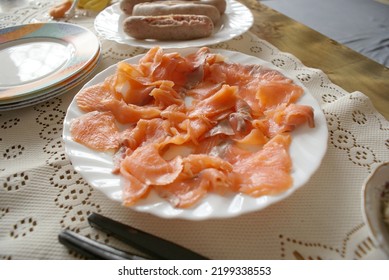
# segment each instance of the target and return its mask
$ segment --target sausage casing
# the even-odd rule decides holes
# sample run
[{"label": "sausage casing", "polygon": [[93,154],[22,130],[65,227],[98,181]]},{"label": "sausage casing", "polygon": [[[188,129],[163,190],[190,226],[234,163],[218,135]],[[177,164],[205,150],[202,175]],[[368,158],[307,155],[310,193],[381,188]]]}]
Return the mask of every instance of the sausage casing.
[{"label": "sausage casing", "polygon": [[[138,4],[140,3],[149,2],[170,1],[172,0],[124,0],[120,0],[120,5],[119,3],[120,8],[124,13],[128,15],[132,15],[133,7]],[[226,0],[177,0],[183,2],[188,2],[200,4],[206,4],[214,6],[218,9],[221,15],[224,14],[227,5]]]},{"label": "sausage casing", "polygon": [[165,41],[170,40],[188,40],[202,38],[210,36],[212,34],[214,27],[212,20],[208,17],[203,15],[163,15],[161,16],[128,16],[123,22],[123,29],[126,34],[136,39],[153,39]]},{"label": "sausage casing", "polygon": [[145,2],[151,1],[153,0],[120,0],[119,6],[122,12],[123,12],[127,15],[131,15],[133,10],[133,7],[137,4]]},{"label": "sausage casing", "polygon": [[215,7],[219,10],[219,12],[221,15],[225,13],[227,6],[227,4],[226,0],[190,0],[194,3],[203,4],[211,5]]},{"label": "sausage casing", "polygon": [[177,14],[181,15],[185,14],[192,15],[203,15],[208,16],[212,20],[215,26],[219,22],[220,18],[220,14],[218,9],[212,5],[202,4],[192,2],[184,1],[158,1],[156,2],[150,2],[140,3],[134,6],[133,10],[132,15],[137,16],[153,16],[166,15]]}]

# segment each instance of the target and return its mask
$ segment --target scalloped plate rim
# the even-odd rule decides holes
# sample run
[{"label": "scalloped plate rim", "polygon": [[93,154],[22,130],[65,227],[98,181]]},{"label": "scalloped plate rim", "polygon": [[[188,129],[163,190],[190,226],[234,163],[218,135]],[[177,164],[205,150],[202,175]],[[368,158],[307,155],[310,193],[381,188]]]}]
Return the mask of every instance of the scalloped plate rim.
[{"label": "scalloped plate rim", "polygon": [[222,17],[223,22],[219,24],[221,29],[209,37],[185,41],[167,41],[145,40],[137,40],[132,38],[124,33],[119,23],[123,20],[125,16],[121,11],[118,3],[109,6],[98,14],[94,22],[94,28],[99,35],[106,39],[115,41],[119,43],[125,44],[137,47],[150,48],[157,44],[164,48],[180,48],[197,47],[220,43],[231,39],[242,34],[251,28],[254,22],[254,17],[250,10],[243,4],[234,0],[229,0],[227,7],[226,12]]}]

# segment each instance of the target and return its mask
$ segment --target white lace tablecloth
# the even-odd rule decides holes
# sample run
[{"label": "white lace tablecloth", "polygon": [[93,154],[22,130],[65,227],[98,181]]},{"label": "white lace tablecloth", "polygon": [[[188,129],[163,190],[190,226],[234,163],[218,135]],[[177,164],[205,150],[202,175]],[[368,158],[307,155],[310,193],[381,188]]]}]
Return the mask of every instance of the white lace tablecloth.
[{"label": "white lace tablecloth", "polygon": [[[290,197],[263,210],[229,219],[199,221],[167,220],[142,213],[135,212],[105,197],[102,193],[91,188],[73,168],[65,153],[61,135],[66,109],[79,88],[68,92],[59,97],[38,105],[13,111],[0,112],[0,259],[69,259],[80,258],[59,243],[57,237],[61,229],[68,229],[115,246],[119,245],[116,240],[89,227],[85,218],[92,212],[97,212],[185,246],[213,259],[377,259],[385,257],[373,244],[367,228],[363,222],[361,208],[361,188],[365,179],[378,164],[389,160],[389,123],[375,110],[367,97],[361,92],[348,93],[330,82],[324,73],[319,70],[305,67],[296,57],[280,51],[268,43],[248,32],[237,38],[211,47],[221,48],[238,51],[259,57],[287,71],[301,81],[320,103],[328,122],[329,134],[328,151],[321,166],[309,182]],[[31,6],[0,15],[1,27],[45,19],[44,14],[51,1],[34,1]],[[144,49],[119,44],[100,38],[102,43],[102,60],[95,73],[125,58],[145,52]],[[93,17],[69,20],[93,29]]]}]

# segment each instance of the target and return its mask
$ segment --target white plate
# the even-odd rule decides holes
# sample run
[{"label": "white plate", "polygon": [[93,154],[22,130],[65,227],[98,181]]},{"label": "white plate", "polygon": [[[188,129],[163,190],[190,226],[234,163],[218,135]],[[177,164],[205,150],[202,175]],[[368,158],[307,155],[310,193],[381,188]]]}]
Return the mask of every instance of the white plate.
[{"label": "white plate", "polygon": [[0,59],[2,66],[0,69],[0,101],[11,100],[14,98],[19,98],[48,88],[70,78],[80,72],[91,63],[100,49],[100,44],[96,36],[90,31],[82,27],[76,25],[65,23],[35,23],[8,27],[0,30]]},{"label": "white plate", "polygon": [[[327,149],[328,132],[325,117],[314,97],[305,89],[305,93],[301,98],[298,103],[309,105],[313,107],[315,115],[315,128],[301,127],[293,132],[290,153],[293,164],[292,176],[294,181],[293,186],[282,194],[272,196],[268,195],[256,198],[241,194],[230,196],[222,196],[210,194],[197,205],[188,209],[175,209],[166,201],[160,198],[153,192],[146,198],[132,208],[137,211],[150,213],[163,218],[179,218],[193,220],[200,220],[212,218],[224,218],[236,216],[248,212],[257,211],[286,198],[307,182],[320,165]],[[74,98],[68,109],[64,124],[63,137],[65,144],[65,149],[74,167],[83,177],[87,182],[104,193],[110,198],[117,201],[121,201],[120,176],[111,173],[113,167],[112,154],[93,151],[73,141],[69,129],[71,121],[84,113],[79,109]],[[244,64],[260,64],[279,71],[293,80],[302,87],[300,82],[271,64],[255,57],[236,52],[221,50],[210,50],[224,56],[233,62]],[[97,75],[84,86],[87,87],[102,82],[107,77],[115,72],[117,65],[113,65]],[[195,48],[175,50],[184,55],[196,51]],[[137,63],[142,55],[125,60],[130,63]]]},{"label": "white plate", "polygon": [[214,44],[226,41],[244,33],[253,25],[253,16],[250,10],[242,4],[233,0],[229,0],[225,14],[221,18],[220,23],[215,28],[215,32],[210,37],[185,41],[167,41],[145,40],[137,40],[124,33],[122,26],[122,23],[126,16],[121,10],[118,3],[108,7],[97,15],[94,24],[95,28],[99,35],[100,35],[106,39],[115,41],[121,43],[146,48],[150,48],[158,45],[164,48],[177,48],[196,47]]}]

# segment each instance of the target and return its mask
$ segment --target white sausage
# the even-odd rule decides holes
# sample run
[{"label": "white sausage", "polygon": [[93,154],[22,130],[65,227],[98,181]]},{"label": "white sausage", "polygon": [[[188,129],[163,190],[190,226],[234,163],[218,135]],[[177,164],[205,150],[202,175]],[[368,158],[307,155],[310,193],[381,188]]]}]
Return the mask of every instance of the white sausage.
[{"label": "white sausage", "polygon": [[140,3],[134,6],[133,10],[132,15],[137,16],[153,16],[177,14],[181,15],[185,14],[192,15],[204,15],[210,17],[215,26],[220,19],[220,15],[219,11],[216,7],[209,5],[183,1],[159,1],[157,2],[150,2]]},{"label": "white sausage", "polygon": [[209,17],[201,15],[164,15],[162,16],[130,16],[125,19],[123,23],[123,29],[125,33],[136,39],[144,39],[169,40],[188,40],[202,38],[210,36],[213,32],[214,26],[212,21]]}]

